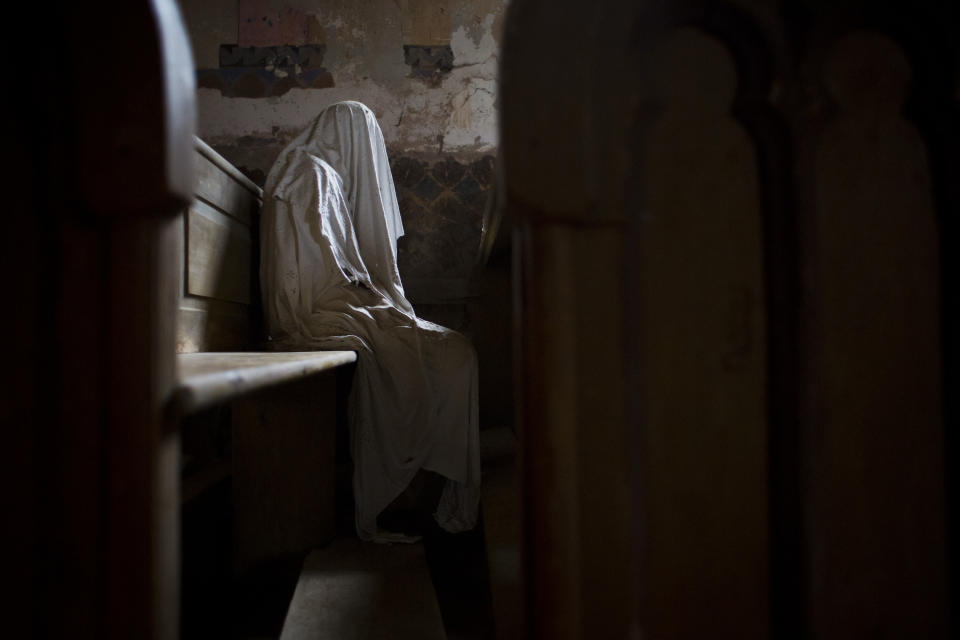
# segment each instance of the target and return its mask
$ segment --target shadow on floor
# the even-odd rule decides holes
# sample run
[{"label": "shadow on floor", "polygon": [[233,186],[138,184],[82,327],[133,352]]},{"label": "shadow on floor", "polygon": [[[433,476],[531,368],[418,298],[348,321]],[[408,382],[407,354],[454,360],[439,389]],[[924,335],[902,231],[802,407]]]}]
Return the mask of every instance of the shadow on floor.
[{"label": "shadow on floor", "polygon": [[495,638],[482,515],[475,530],[458,534],[450,534],[436,527],[423,538],[428,566],[436,593],[448,640],[491,640]]}]

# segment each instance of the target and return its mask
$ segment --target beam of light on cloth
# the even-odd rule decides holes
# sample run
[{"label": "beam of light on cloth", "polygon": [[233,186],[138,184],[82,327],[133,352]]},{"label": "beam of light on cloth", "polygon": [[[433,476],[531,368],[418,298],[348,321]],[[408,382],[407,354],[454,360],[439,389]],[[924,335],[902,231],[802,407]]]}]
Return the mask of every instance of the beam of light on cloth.
[{"label": "beam of light on cloth", "polygon": [[404,538],[376,528],[377,515],[408,486],[419,469],[431,470],[447,478],[434,518],[445,531],[457,532],[472,529],[477,520],[480,478],[476,352],[462,335],[417,317],[403,290],[397,265],[397,239],[404,234],[384,141],[374,114],[359,102],[342,102],[327,107],[279,156],[267,177],[261,223],[261,283],[269,334],[281,348],[348,349],[358,351],[358,363],[350,397],[351,454],[353,459],[357,533],[361,539],[388,542]]}]

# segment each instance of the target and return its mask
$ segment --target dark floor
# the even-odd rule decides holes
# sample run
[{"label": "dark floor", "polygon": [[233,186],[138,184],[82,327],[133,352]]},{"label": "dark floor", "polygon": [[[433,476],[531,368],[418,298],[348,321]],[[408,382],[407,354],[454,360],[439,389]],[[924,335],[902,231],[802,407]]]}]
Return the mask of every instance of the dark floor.
[{"label": "dark floor", "polygon": [[473,531],[457,534],[450,534],[438,528],[424,537],[426,556],[446,631],[449,640],[486,640],[495,638],[482,515],[480,522]]},{"label": "dark floor", "polygon": [[[482,511],[476,528],[471,531],[457,534],[448,533],[438,526],[431,515],[441,493],[443,478],[430,472],[420,472],[411,484],[411,488],[392,505],[377,521],[384,529],[422,536],[427,561],[447,635],[449,640],[483,640],[495,638]],[[352,519],[352,500],[349,515]]]},{"label": "dark floor", "polygon": [[[184,511],[182,638],[278,638],[306,554],[279,559],[249,572],[240,579],[231,579],[231,559],[230,482],[226,481]],[[422,535],[425,554],[448,640],[483,640],[495,638],[482,518],[473,531],[452,535],[439,528],[432,519],[430,506],[439,496],[439,483],[429,474],[422,474],[413,485],[413,489],[382,517],[381,525],[389,529]],[[338,470],[337,520],[339,536],[353,536],[353,505],[350,493],[350,468],[341,466]]]},{"label": "dark floor", "polygon": [[287,608],[293,593],[305,554],[283,558],[250,571],[240,579],[232,579],[232,553],[231,486],[229,479],[185,507],[183,517],[181,616],[181,636],[184,640],[227,638],[279,638]]}]

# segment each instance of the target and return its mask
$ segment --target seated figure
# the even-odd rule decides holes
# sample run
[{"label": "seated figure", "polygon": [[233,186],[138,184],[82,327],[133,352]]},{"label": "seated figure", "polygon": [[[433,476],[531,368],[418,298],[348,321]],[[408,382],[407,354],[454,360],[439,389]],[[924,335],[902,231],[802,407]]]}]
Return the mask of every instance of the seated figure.
[{"label": "seated figure", "polygon": [[350,396],[350,450],[354,462],[355,522],[360,539],[385,542],[410,540],[404,536],[377,528],[377,515],[405,490],[421,468],[447,478],[434,517],[442,528],[453,533],[473,528],[477,519],[480,480],[476,352],[459,333],[418,318],[404,294],[397,266],[397,241],[404,233],[382,133],[371,110],[357,102],[341,102],[325,108],[305,131],[281,152],[267,178],[261,222],[261,284],[269,333],[280,349],[350,349],[358,352],[358,364]]}]

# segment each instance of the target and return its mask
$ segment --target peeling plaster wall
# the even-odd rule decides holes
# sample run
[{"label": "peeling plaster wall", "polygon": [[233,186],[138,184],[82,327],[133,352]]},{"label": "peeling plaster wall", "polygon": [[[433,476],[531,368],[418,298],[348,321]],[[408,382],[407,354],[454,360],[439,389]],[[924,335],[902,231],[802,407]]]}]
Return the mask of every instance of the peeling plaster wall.
[{"label": "peeling plaster wall", "polygon": [[[407,0],[376,0],[361,3],[341,0],[184,0],[182,4],[190,32],[199,75],[199,135],[216,148],[249,147],[247,154],[235,150],[238,162],[252,172],[267,170],[266,159],[307,124],[318,111],[332,102],[348,99],[363,101],[377,113],[390,153],[470,159],[496,151],[496,82],[497,60],[505,0],[451,0],[447,2]],[[243,46],[324,45],[323,68],[329,72],[332,86],[306,88],[292,84],[271,93],[269,86],[258,96],[256,82],[243,97],[228,97],[212,76],[220,70],[220,46],[228,43]],[[449,71],[417,74],[405,60],[405,45],[449,47],[453,61]],[[286,80],[287,69],[260,69]]]}]

